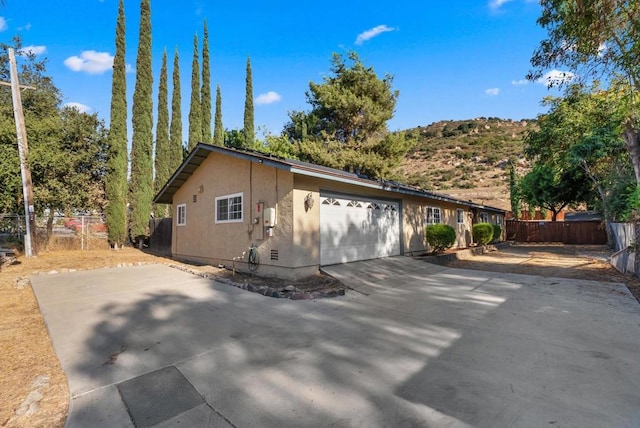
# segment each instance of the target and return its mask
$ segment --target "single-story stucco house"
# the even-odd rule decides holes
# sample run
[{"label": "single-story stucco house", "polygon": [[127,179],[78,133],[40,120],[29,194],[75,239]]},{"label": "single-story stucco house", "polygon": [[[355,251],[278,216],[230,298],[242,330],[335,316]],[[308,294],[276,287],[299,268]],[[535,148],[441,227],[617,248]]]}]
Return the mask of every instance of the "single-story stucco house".
[{"label": "single-story stucco house", "polygon": [[465,247],[472,244],[471,224],[482,221],[499,224],[504,228],[505,211],[393,182],[375,180],[356,174],[303,162],[271,156],[254,151],[240,150],[199,143],[154,199],[155,203],[173,204],[171,256],[179,260],[230,266],[234,260],[248,260],[243,256],[253,244],[257,249],[259,261],[258,271],[261,275],[297,279],[316,273],[321,266],[398,255],[418,255],[429,251],[425,238],[425,225],[433,223],[446,223],[455,228],[457,235],[456,247]]}]

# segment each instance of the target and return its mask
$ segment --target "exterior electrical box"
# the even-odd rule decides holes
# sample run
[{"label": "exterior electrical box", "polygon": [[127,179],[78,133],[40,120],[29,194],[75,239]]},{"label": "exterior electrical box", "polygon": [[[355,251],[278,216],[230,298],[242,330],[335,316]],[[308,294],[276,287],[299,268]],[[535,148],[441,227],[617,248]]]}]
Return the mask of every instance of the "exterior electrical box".
[{"label": "exterior electrical box", "polygon": [[276,209],[272,207],[273,208],[266,208],[264,211],[264,224],[265,232],[267,237],[272,237],[274,233],[274,228],[276,224]]},{"label": "exterior electrical box", "polygon": [[274,208],[266,208],[264,211],[264,226],[267,227],[274,227],[276,224],[276,209]]}]

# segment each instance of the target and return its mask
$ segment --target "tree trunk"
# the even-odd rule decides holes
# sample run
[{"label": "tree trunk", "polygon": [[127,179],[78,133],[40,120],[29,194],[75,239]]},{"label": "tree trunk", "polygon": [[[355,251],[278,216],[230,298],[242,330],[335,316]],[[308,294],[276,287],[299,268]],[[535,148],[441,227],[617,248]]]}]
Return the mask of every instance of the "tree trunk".
[{"label": "tree trunk", "polygon": [[623,138],[626,144],[627,149],[634,169],[636,179],[636,183],[640,186],[640,133],[633,125],[633,120],[628,120],[625,125],[625,129],[623,134]]},{"label": "tree trunk", "polygon": [[46,228],[45,243],[44,241],[45,248],[48,248],[49,242],[51,238],[52,234],[54,218],[54,211],[50,210],[48,215]]},{"label": "tree trunk", "polygon": [[[633,165],[636,179],[636,185],[640,187],[640,133],[634,126],[633,120],[629,119],[626,123],[623,135],[624,140]],[[640,213],[635,212],[633,216],[634,230],[634,237],[636,246],[634,261],[634,276],[640,276],[640,258],[638,249],[638,245],[640,242]]]}]

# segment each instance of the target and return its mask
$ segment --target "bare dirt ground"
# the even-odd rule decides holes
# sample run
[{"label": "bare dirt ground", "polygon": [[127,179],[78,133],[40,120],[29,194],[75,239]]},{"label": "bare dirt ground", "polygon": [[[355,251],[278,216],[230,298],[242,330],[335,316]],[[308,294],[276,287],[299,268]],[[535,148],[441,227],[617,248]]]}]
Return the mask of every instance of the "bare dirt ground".
[{"label": "bare dirt ground", "polygon": [[208,266],[196,266],[179,263],[167,258],[159,257],[130,247],[119,250],[65,251],[44,252],[33,258],[18,257],[16,263],[0,266],[0,360],[2,370],[0,378],[0,427],[61,427],[65,424],[69,403],[69,393],[67,381],[53,348],[28,277],[35,274],[51,274],[79,270],[151,263],[169,264],[188,271],[226,278],[227,281],[282,288],[290,284],[303,291],[330,290],[344,288],[340,282],[329,277],[318,275],[294,282],[261,278],[257,276],[236,273],[235,277],[229,270]]},{"label": "bare dirt ground", "polygon": [[605,246],[591,245],[535,244],[503,244],[499,249],[480,255],[466,255],[461,259],[442,262],[444,266],[497,272],[540,275],[544,276],[624,283],[640,303],[640,279],[630,275],[624,275],[611,266],[608,261],[612,251]]}]

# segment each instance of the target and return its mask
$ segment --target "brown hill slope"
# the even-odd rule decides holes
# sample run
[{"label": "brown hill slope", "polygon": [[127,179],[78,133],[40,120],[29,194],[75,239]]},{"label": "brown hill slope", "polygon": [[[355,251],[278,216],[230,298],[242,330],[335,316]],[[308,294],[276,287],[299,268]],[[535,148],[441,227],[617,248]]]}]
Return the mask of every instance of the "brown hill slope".
[{"label": "brown hill slope", "polygon": [[458,198],[510,210],[509,193],[509,177],[508,164],[510,159],[516,162],[518,174],[522,175],[529,168],[523,154],[524,149],[523,140],[527,133],[536,128],[536,122],[529,120],[514,121],[496,118],[477,118],[469,120],[437,122],[424,127],[419,127],[405,131],[407,135],[414,138],[417,142],[412,152],[407,155],[400,169],[403,182],[423,188],[453,195]]}]

